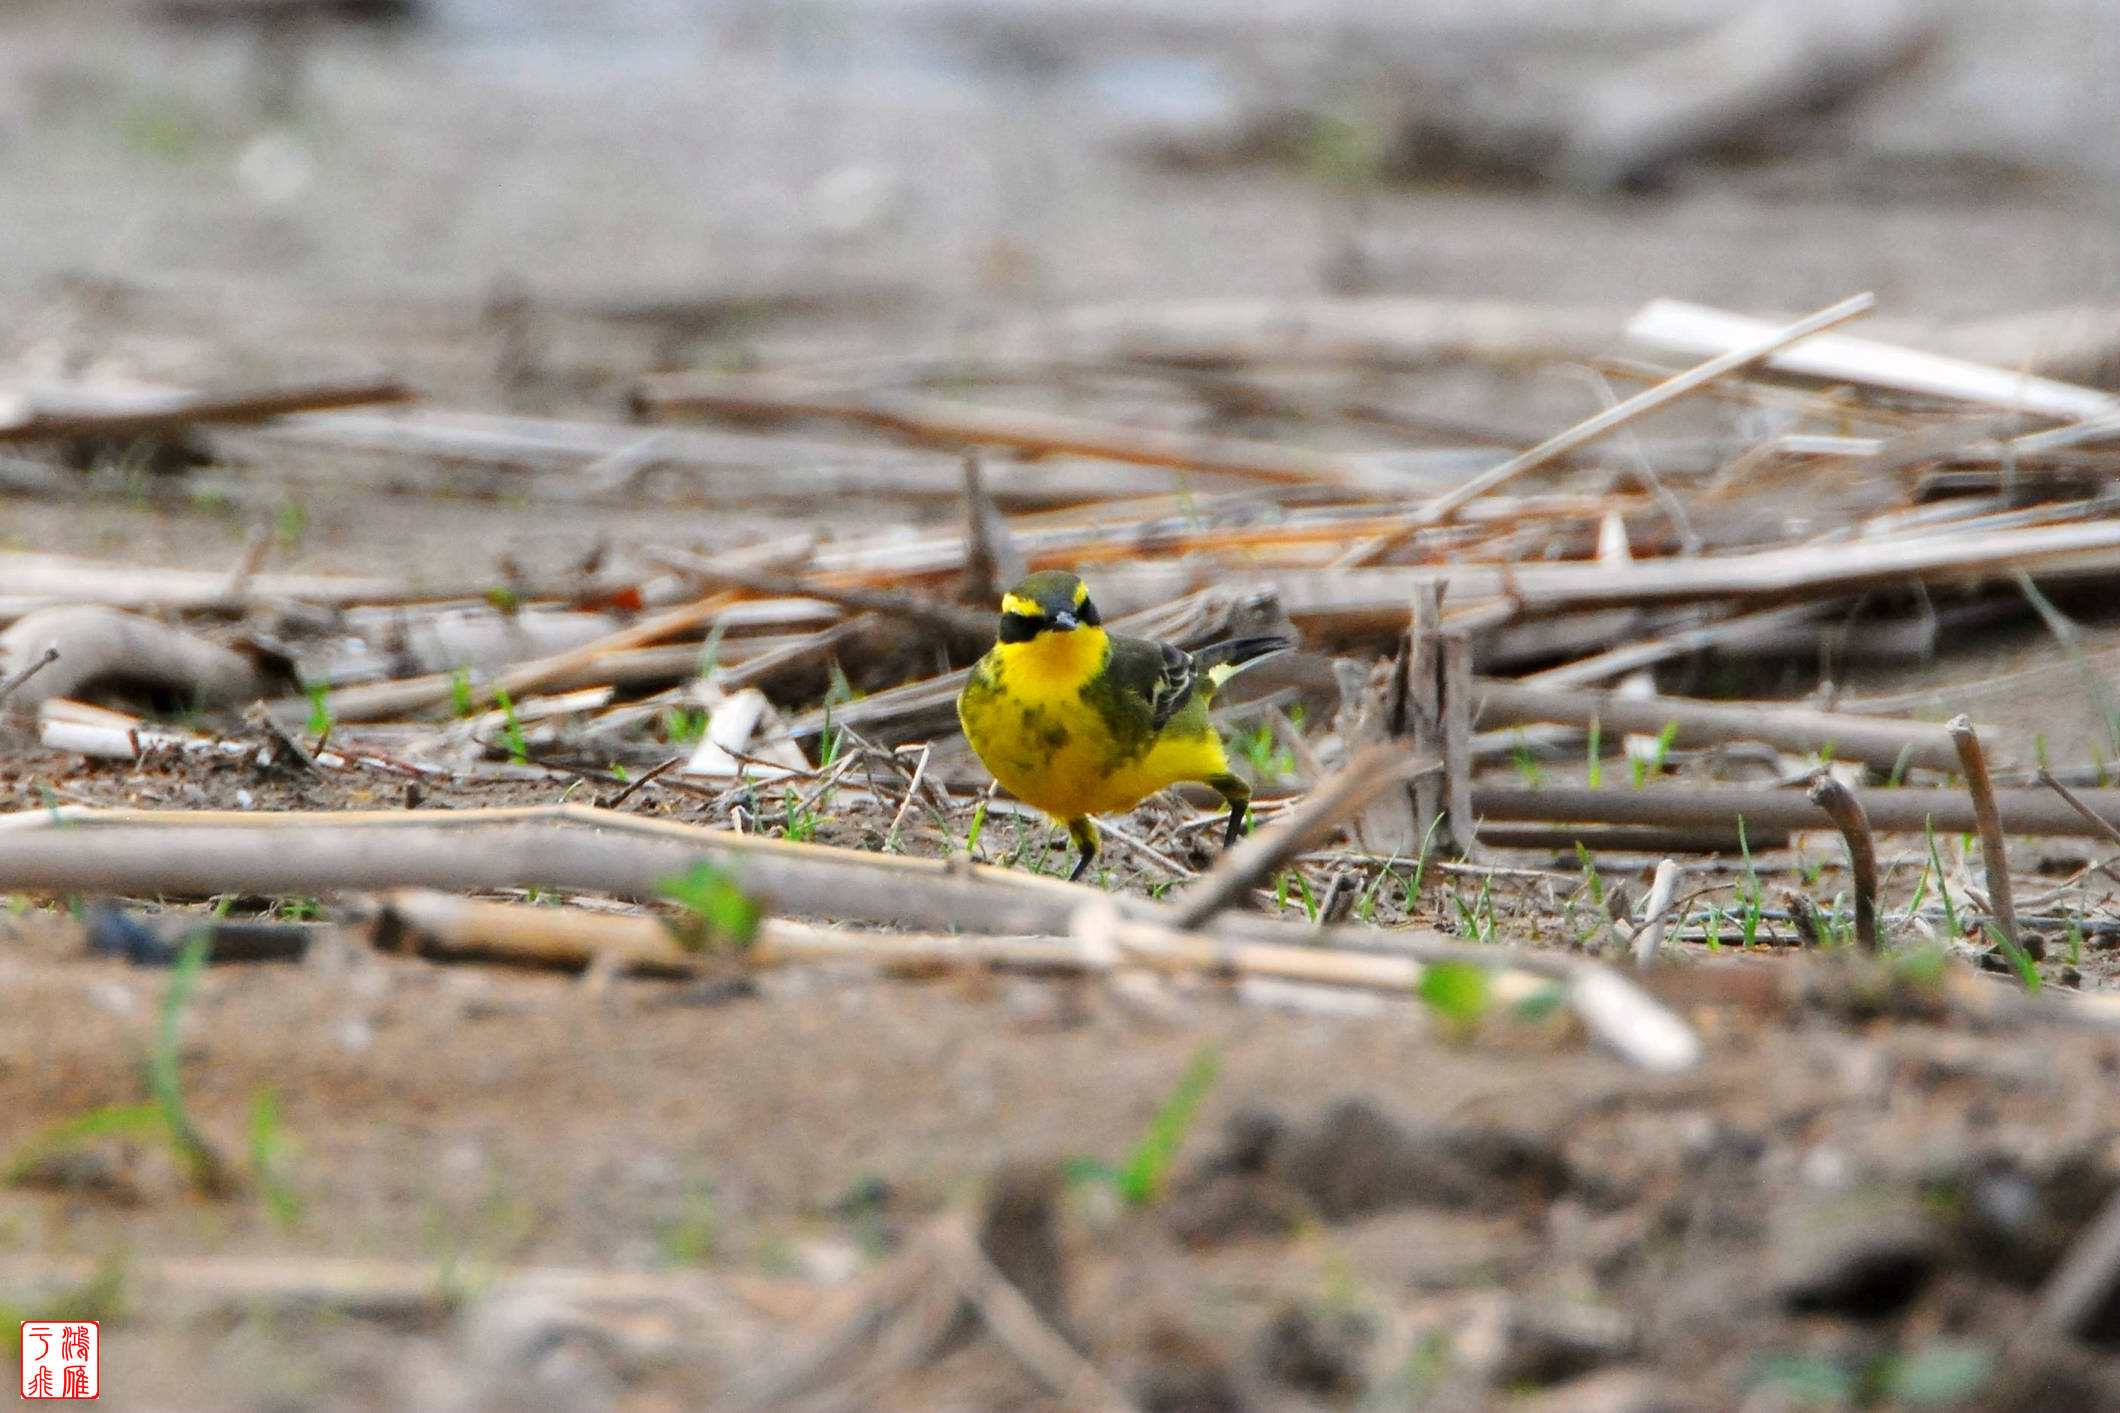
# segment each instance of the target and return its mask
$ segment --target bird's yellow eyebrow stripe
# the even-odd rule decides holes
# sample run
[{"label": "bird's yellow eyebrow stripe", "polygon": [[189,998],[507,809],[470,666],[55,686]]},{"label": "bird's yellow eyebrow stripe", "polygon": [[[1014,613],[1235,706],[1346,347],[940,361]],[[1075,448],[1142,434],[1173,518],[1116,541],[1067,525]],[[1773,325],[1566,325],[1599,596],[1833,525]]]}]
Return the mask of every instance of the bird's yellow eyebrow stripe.
[{"label": "bird's yellow eyebrow stripe", "polygon": [[1086,602],[1088,597],[1088,589],[1086,583],[1078,582],[1077,588],[1074,593],[1074,602],[1078,608]]},{"label": "bird's yellow eyebrow stripe", "polygon": [[1043,617],[1043,609],[1034,601],[1010,593],[1005,594],[1001,602],[1001,608],[1004,613],[1034,618]]}]

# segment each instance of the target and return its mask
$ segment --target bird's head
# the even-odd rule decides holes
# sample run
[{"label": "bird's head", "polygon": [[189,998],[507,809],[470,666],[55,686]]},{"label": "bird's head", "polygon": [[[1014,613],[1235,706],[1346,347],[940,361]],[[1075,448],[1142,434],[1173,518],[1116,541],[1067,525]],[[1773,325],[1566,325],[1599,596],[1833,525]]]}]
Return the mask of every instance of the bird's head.
[{"label": "bird's head", "polygon": [[1102,620],[1084,582],[1076,576],[1062,571],[1042,571],[1028,576],[1002,597],[998,638],[1004,644],[1027,643],[1046,633],[1067,633],[1083,627],[1098,627]]}]

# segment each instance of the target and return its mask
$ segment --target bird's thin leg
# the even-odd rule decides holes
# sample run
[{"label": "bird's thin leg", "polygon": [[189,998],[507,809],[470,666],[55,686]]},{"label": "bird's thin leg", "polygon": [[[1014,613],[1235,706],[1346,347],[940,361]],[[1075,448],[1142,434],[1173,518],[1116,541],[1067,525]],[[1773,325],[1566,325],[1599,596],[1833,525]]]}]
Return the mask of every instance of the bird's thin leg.
[{"label": "bird's thin leg", "polygon": [[1093,820],[1086,816],[1077,816],[1066,821],[1069,834],[1079,850],[1079,857],[1068,877],[1069,882],[1079,881],[1099,851],[1099,834]]},{"label": "bird's thin leg", "polygon": [[1225,850],[1234,847],[1242,837],[1251,795],[1250,786],[1240,777],[1230,774],[1215,777],[1205,782],[1220,793],[1230,806],[1224,840]]}]

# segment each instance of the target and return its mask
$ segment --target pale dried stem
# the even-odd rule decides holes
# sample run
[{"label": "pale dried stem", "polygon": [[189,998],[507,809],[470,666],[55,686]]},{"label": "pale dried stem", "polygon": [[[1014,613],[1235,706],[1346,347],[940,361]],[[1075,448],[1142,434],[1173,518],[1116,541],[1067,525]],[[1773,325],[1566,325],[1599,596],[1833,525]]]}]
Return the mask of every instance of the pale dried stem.
[{"label": "pale dried stem", "polygon": [[1660,962],[1663,939],[1676,888],[1682,872],[1675,860],[1665,858],[1657,867],[1645,908],[1643,923],[1634,940],[1634,962],[1638,970],[1648,970]]},{"label": "pale dried stem", "polygon": [[1668,404],[1723,377],[1762,360],[1797,341],[1866,313],[1876,303],[1873,295],[1864,292],[1695,366],[1587,419],[1431,500],[1413,515],[1407,529],[1387,539],[1386,547],[1420,527],[1447,519],[1461,506],[1515,477],[1557,459],[1645,413]]},{"label": "pale dried stem", "polygon": [[1594,719],[1609,731],[1654,735],[1675,725],[1672,746],[1686,748],[1753,739],[1794,754],[1811,755],[1831,751],[1835,759],[1868,761],[1888,768],[1899,764],[1949,772],[1959,767],[1957,748],[1941,726],[1817,711],[1775,703],[1710,702],[1681,697],[1637,697],[1606,689],[1552,687],[1484,678],[1477,685],[1479,726],[1493,728],[1541,721],[1586,726]]}]

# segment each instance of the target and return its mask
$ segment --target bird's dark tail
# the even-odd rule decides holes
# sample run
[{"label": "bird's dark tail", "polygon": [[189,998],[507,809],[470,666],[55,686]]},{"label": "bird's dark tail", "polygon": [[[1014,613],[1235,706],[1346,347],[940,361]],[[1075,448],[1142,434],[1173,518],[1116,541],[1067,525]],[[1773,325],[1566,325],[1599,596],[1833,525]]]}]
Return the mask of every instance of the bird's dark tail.
[{"label": "bird's dark tail", "polygon": [[1192,654],[1197,669],[1204,674],[1213,687],[1218,688],[1243,667],[1266,656],[1294,647],[1292,640],[1277,636],[1255,636],[1230,639],[1205,646]]}]

